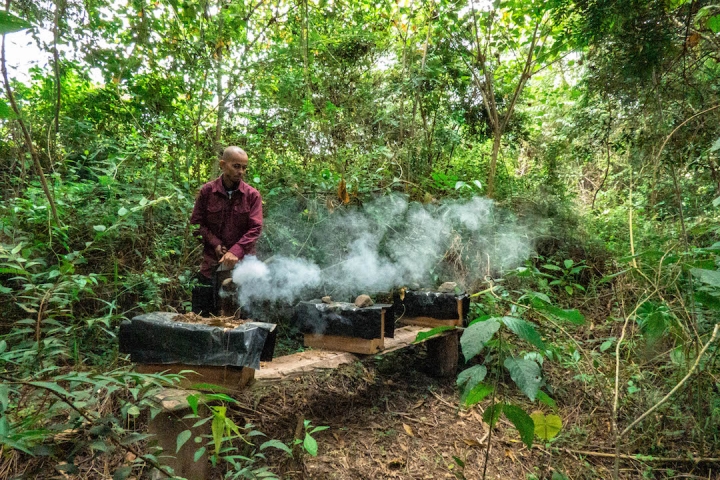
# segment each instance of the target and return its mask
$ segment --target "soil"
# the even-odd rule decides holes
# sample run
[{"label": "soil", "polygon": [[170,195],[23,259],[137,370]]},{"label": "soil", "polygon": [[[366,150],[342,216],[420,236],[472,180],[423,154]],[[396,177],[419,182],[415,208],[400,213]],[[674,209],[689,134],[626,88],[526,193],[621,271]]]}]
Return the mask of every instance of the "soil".
[{"label": "soil", "polygon": [[[269,437],[291,444],[299,421],[306,419],[314,426],[327,426],[331,428],[313,435],[319,445],[317,458],[306,454],[298,462],[280,454],[270,456],[270,464],[283,478],[352,479],[400,478],[405,479],[482,478],[487,451],[488,427],[482,420],[483,408],[459,409],[455,378],[434,378],[428,375],[423,346],[414,346],[373,360],[341,367],[327,373],[304,376],[287,382],[254,388],[244,393],[238,413]],[[536,472],[535,465],[547,465],[547,455],[541,450],[529,450],[522,444],[516,430],[503,419],[493,432],[487,465],[486,479],[525,479],[528,474]]]}]

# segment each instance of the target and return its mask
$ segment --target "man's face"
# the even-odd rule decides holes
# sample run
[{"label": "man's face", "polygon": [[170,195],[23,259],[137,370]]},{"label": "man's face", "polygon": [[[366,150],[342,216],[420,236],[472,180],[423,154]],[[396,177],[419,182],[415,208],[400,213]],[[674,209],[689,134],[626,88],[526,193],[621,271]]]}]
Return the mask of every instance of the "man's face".
[{"label": "man's face", "polygon": [[246,154],[241,154],[237,153],[232,155],[227,159],[222,159],[220,162],[220,167],[225,178],[232,183],[236,183],[244,179],[247,171],[248,162],[248,158]]}]

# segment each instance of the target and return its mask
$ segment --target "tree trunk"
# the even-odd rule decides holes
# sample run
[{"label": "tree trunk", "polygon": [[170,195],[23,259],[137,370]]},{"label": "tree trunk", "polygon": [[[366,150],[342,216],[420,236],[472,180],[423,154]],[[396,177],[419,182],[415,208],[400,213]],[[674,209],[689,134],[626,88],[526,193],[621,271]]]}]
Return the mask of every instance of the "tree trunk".
[{"label": "tree trunk", "polygon": [[60,70],[58,45],[60,34],[60,25],[59,27],[62,7],[61,2],[64,0],[56,0],[55,9],[53,31],[53,49],[54,69],[56,92],[56,100],[54,122],[54,130],[56,137],[59,132],[59,118],[61,106],[62,91],[61,90],[61,74]]},{"label": "tree trunk", "polygon": [[[216,66],[216,92],[218,99],[218,104],[214,143],[214,153],[219,156],[223,150],[222,137],[222,132],[225,108],[225,101],[223,87],[223,72],[222,68],[224,44],[223,37],[223,28],[224,24],[222,8],[222,0],[219,1],[218,22],[218,40],[216,46],[217,65]],[[217,161],[214,161],[212,166],[213,178],[219,174],[218,168],[219,166]]]},{"label": "tree trunk", "polygon": [[[0,69],[1,69],[7,96],[13,111],[17,117],[17,120],[21,128],[26,146],[30,154],[44,192],[49,203],[53,219],[56,225],[60,228],[61,224],[57,212],[54,200],[47,183],[37,152],[34,147],[29,131],[23,120],[11,88],[7,72],[5,50],[5,34],[2,37],[2,43],[0,47]],[[9,10],[9,0],[6,9]]]},{"label": "tree trunk", "polygon": [[493,146],[488,173],[487,184],[487,196],[490,198],[494,198],[495,190],[495,179],[499,152],[502,136],[502,131],[496,130],[493,134]]}]

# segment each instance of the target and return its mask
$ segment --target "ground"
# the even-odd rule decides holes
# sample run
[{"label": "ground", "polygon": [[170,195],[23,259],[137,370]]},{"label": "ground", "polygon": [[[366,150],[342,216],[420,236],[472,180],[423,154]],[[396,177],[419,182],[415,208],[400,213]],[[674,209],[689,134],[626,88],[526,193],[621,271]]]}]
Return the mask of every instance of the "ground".
[{"label": "ground", "polygon": [[[319,455],[315,457],[305,454],[300,462],[281,459],[280,473],[286,478],[354,479],[401,478],[405,479],[482,478],[487,450],[488,428],[482,421],[482,406],[467,410],[459,408],[455,378],[434,378],[424,373],[426,369],[423,346],[413,346],[402,351],[321,374],[309,375],[285,382],[252,389],[241,398],[244,418],[269,436],[288,442],[292,440],[300,416],[317,426],[327,426],[331,428],[315,435],[319,445]],[[544,448],[529,450],[520,442],[518,433],[503,419],[492,435],[486,475],[487,479],[525,479],[529,475],[548,471],[549,456]],[[602,466],[589,468],[602,476],[610,473]],[[591,476],[569,478],[601,478]]]}]

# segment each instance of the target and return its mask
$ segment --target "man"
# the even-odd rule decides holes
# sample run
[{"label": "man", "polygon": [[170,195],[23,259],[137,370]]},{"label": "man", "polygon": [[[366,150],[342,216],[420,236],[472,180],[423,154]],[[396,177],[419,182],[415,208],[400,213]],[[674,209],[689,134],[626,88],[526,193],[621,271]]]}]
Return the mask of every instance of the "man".
[{"label": "man", "polygon": [[203,185],[196,200],[190,222],[199,226],[198,233],[204,245],[203,258],[200,270],[201,281],[207,284],[211,283],[213,272],[218,265],[222,265],[225,269],[230,269],[246,255],[255,253],[255,245],[261,233],[263,220],[261,196],[257,190],[244,182],[248,164],[248,157],[245,151],[236,146],[229,146],[224,150],[219,164],[222,174],[219,178]]}]

